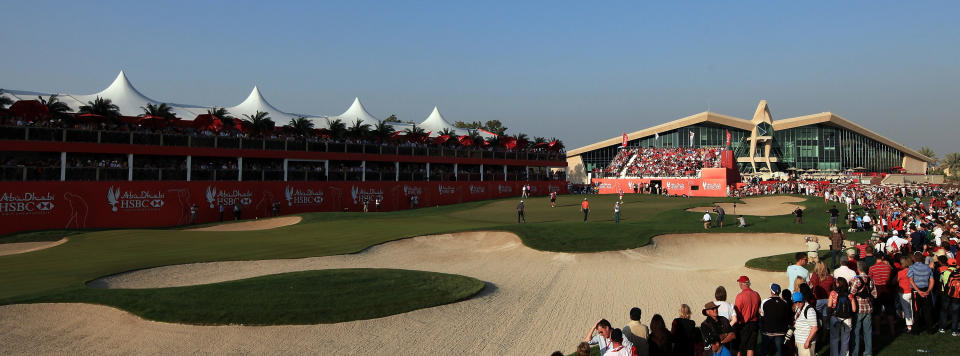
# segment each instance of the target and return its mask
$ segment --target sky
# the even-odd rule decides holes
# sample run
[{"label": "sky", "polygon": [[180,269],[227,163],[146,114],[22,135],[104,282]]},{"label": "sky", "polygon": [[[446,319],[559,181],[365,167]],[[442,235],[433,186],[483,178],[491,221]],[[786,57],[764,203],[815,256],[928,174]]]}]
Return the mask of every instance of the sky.
[{"label": "sky", "polygon": [[960,3],[952,1],[835,1],[813,2],[729,1],[694,2],[588,1],[454,1],[358,1],[300,2],[268,1],[110,2],[4,1],[0,18],[0,88],[90,95],[105,88],[122,69],[137,89],[154,100],[209,106],[233,106],[243,101],[255,84],[273,105],[287,112],[320,115],[339,115],[358,95],[372,114],[382,119],[394,113],[402,120],[422,121],[436,105],[448,121],[502,120],[509,133],[561,138],[570,149],[708,110],[750,120],[759,101],[766,99],[775,119],[830,111],[912,148],[932,147],[939,155],[960,150],[956,135],[960,132],[960,22],[956,21]]}]

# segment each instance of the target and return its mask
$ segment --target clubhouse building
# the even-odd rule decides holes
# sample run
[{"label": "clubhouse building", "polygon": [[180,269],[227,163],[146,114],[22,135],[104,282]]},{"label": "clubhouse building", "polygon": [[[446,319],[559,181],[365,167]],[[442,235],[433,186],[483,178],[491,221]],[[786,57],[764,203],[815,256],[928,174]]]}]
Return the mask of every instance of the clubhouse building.
[{"label": "clubhouse building", "polygon": [[659,125],[567,151],[567,174],[570,181],[576,183],[587,183],[611,164],[626,143],[626,148],[667,148],[722,149],[730,151],[726,166],[745,174],[769,172],[835,172],[862,172],[924,174],[932,160],[918,152],[833,113],[825,112],[774,121],[765,100],[760,102],[752,120],[710,112],[703,112]]}]

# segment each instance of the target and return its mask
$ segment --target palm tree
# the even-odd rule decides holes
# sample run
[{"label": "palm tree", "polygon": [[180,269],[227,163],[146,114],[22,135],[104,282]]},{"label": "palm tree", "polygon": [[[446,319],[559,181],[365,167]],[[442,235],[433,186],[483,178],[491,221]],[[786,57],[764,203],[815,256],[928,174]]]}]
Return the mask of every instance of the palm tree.
[{"label": "palm tree", "polygon": [[327,119],[328,127],[331,137],[335,140],[341,140],[345,137],[347,129],[346,124],[342,120],[338,119],[331,120]]},{"label": "palm tree", "polygon": [[266,133],[273,130],[275,126],[275,122],[268,116],[268,113],[260,111],[257,111],[253,116],[245,114],[243,115],[247,118],[245,121],[250,127],[251,134],[255,136],[261,136]]},{"label": "palm tree", "polygon": [[516,148],[518,149],[522,149],[526,147],[529,143],[529,137],[525,134],[523,133],[519,133],[514,136],[517,142]]},{"label": "palm tree", "polygon": [[551,143],[552,141],[556,141],[556,143],[554,146],[555,149],[559,151],[563,150],[564,149],[564,145],[562,141],[563,140],[558,139],[554,137],[550,139]]},{"label": "palm tree", "polygon": [[427,135],[426,131],[421,127],[418,126],[414,123],[408,128],[404,130],[404,133],[414,141],[418,142]]},{"label": "palm tree", "polygon": [[305,117],[301,116],[292,120],[286,125],[291,131],[296,133],[302,136],[307,136],[311,133],[314,128],[314,123],[310,120]]},{"label": "palm tree", "polygon": [[8,97],[4,96],[3,95],[3,89],[0,89],[0,110],[4,110],[7,106],[11,105],[15,102],[14,101]]},{"label": "palm tree", "polygon": [[70,116],[66,114],[72,110],[64,103],[60,101],[57,94],[52,94],[46,99],[41,98],[43,97],[38,96],[39,101],[46,106],[50,115],[53,120],[61,122]]},{"label": "palm tree", "polygon": [[930,165],[936,168],[938,159],[936,157],[936,153],[931,149],[927,147],[922,147],[919,151],[920,154],[929,158],[933,159],[934,162]]},{"label": "palm tree", "polygon": [[395,131],[394,127],[386,120],[382,120],[373,126],[373,128],[370,132],[371,136],[377,139],[380,143],[387,141],[390,137]]},{"label": "palm tree", "polygon": [[942,167],[949,170],[950,176],[958,176],[960,172],[960,157],[960,153],[955,152],[953,153],[948,153],[943,160]]},{"label": "palm tree", "polygon": [[484,140],[477,130],[471,130],[468,130],[468,136],[474,144],[474,145],[478,145],[482,143]]},{"label": "palm tree", "polygon": [[150,116],[161,117],[170,120],[176,119],[176,117],[172,110],[173,108],[164,103],[157,105],[148,103],[145,107],[141,106],[140,108],[145,112],[140,116]]},{"label": "palm tree", "polygon": [[207,114],[215,118],[220,119],[222,126],[224,130],[235,129],[234,121],[235,117],[230,114],[225,108],[221,107],[214,107],[207,110]]},{"label": "palm tree", "polygon": [[360,119],[356,119],[352,125],[347,129],[347,133],[350,138],[357,140],[361,140],[367,137],[370,131],[370,125],[365,123]]},{"label": "palm tree", "polygon": [[78,112],[82,114],[91,114],[114,118],[119,118],[120,116],[119,107],[112,103],[111,99],[102,98],[98,96],[94,101],[88,101],[86,105],[80,106]]},{"label": "palm tree", "polygon": [[547,143],[548,141],[543,137],[539,137],[539,136],[534,138],[533,145],[535,146],[539,144]]}]

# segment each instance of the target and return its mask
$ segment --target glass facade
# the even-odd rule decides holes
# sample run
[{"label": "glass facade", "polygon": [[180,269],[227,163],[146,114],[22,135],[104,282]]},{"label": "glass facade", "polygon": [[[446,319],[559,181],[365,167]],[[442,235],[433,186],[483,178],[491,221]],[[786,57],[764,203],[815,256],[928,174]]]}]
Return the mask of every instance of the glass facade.
[{"label": "glass facade", "polygon": [[[684,147],[703,148],[712,147],[723,147],[726,143],[726,131],[729,130],[731,137],[731,145],[734,152],[749,146],[745,139],[751,135],[749,131],[705,122],[659,133],[659,138],[649,136],[628,141],[628,147],[652,147],[663,148]],[[608,165],[617,154],[621,145],[617,144],[608,146],[581,154],[585,168],[589,172],[595,168],[602,169]],[[693,134],[691,140],[691,131]]]},{"label": "glass facade", "polygon": [[833,170],[840,171],[857,168],[877,172],[888,171],[902,163],[903,153],[898,150],[852,131],[846,129],[820,124],[793,128],[774,132],[774,148],[780,158],[779,169],[784,170],[791,167],[807,170],[814,169],[821,171]]}]

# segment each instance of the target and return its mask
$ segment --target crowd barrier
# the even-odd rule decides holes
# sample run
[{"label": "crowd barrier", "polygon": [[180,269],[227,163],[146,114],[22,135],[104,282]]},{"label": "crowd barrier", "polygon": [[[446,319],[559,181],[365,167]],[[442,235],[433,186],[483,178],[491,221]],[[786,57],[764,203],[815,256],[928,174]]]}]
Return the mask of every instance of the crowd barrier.
[{"label": "crowd barrier", "polygon": [[[427,207],[490,199],[521,196],[522,181],[500,182],[495,181],[473,182],[192,182],[180,181],[160,182],[103,181],[99,182],[39,182],[5,183],[0,189],[0,235],[23,231],[53,229],[128,228],[160,227],[219,221],[222,206],[224,220],[234,219],[233,206],[240,206],[243,219],[271,216],[274,202],[279,203],[279,214],[327,211],[362,211],[365,198],[370,211],[376,211],[374,200],[381,198],[380,212],[419,207]],[[558,181],[529,182],[532,195],[546,195],[551,192],[566,193],[566,182]],[[195,220],[190,211],[193,204],[199,208]]]}]

